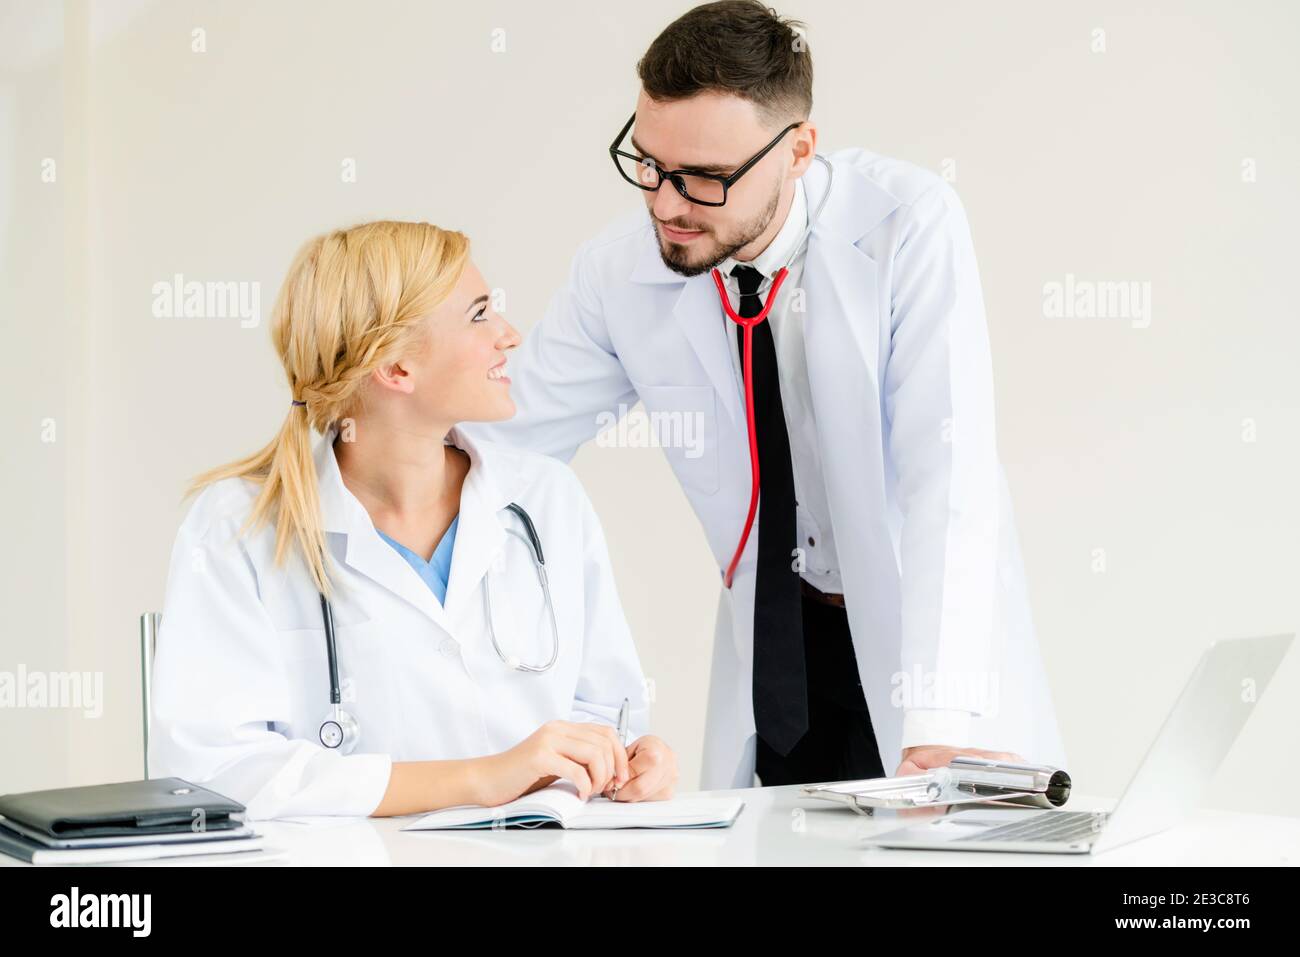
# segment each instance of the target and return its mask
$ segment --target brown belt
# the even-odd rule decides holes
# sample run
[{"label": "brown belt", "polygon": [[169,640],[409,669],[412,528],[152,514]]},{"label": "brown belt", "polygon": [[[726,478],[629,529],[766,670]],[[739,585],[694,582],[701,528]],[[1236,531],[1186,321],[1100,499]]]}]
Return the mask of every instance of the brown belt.
[{"label": "brown belt", "polygon": [[843,594],[821,592],[804,579],[800,578],[801,591],[804,596],[820,602],[826,604],[845,609],[845,602]]}]

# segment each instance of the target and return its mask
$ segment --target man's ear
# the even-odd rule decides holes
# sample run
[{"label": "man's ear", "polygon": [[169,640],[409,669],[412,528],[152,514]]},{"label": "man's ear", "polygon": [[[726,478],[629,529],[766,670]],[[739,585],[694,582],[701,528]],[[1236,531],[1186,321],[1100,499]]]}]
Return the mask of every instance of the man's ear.
[{"label": "man's ear", "polygon": [[791,179],[801,177],[813,162],[816,151],[817,137],[817,126],[811,121],[807,121],[795,130],[791,147],[794,161],[790,173]]},{"label": "man's ear", "polygon": [[409,370],[400,361],[381,365],[374,370],[371,375],[372,382],[377,389],[408,394],[413,392],[414,384]]}]

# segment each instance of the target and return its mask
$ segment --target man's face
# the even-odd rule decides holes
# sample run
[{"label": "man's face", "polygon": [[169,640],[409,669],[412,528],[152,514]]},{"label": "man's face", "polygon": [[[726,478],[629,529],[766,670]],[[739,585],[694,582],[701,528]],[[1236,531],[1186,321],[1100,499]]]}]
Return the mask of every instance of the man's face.
[{"label": "man's face", "polygon": [[[643,192],[659,241],[661,255],[667,267],[687,277],[706,272],[761,237],[772,224],[792,162],[792,153],[778,144],[728,190],[724,207],[698,205],[684,198],[667,179],[656,192]],[[753,103],[732,95],[707,93],[681,100],[666,102],[651,100],[643,91],[638,100],[630,151],[654,160],[665,171],[678,169],[730,175],[768,144],[780,129],[762,121]]]}]

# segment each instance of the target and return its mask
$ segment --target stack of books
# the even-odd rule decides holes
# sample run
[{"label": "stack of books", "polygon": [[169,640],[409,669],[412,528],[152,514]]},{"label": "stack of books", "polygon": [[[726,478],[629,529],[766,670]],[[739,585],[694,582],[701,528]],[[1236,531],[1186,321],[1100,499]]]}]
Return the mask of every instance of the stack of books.
[{"label": "stack of books", "polygon": [[0,852],[32,864],[94,864],[200,855],[227,855],[263,851],[263,838],[244,822],[244,806],[212,791],[175,777],[0,795]]}]

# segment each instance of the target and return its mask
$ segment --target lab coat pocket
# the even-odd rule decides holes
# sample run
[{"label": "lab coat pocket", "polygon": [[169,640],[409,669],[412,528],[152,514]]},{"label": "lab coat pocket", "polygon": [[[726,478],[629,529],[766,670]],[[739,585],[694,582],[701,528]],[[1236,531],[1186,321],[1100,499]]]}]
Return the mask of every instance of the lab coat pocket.
[{"label": "lab coat pocket", "polygon": [[712,385],[652,385],[633,383],[645,406],[645,418],[639,422],[628,422],[629,442],[661,447],[684,489],[708,496],[716,493],[719,486],[719,467],[717,449],[716,395]]}]

